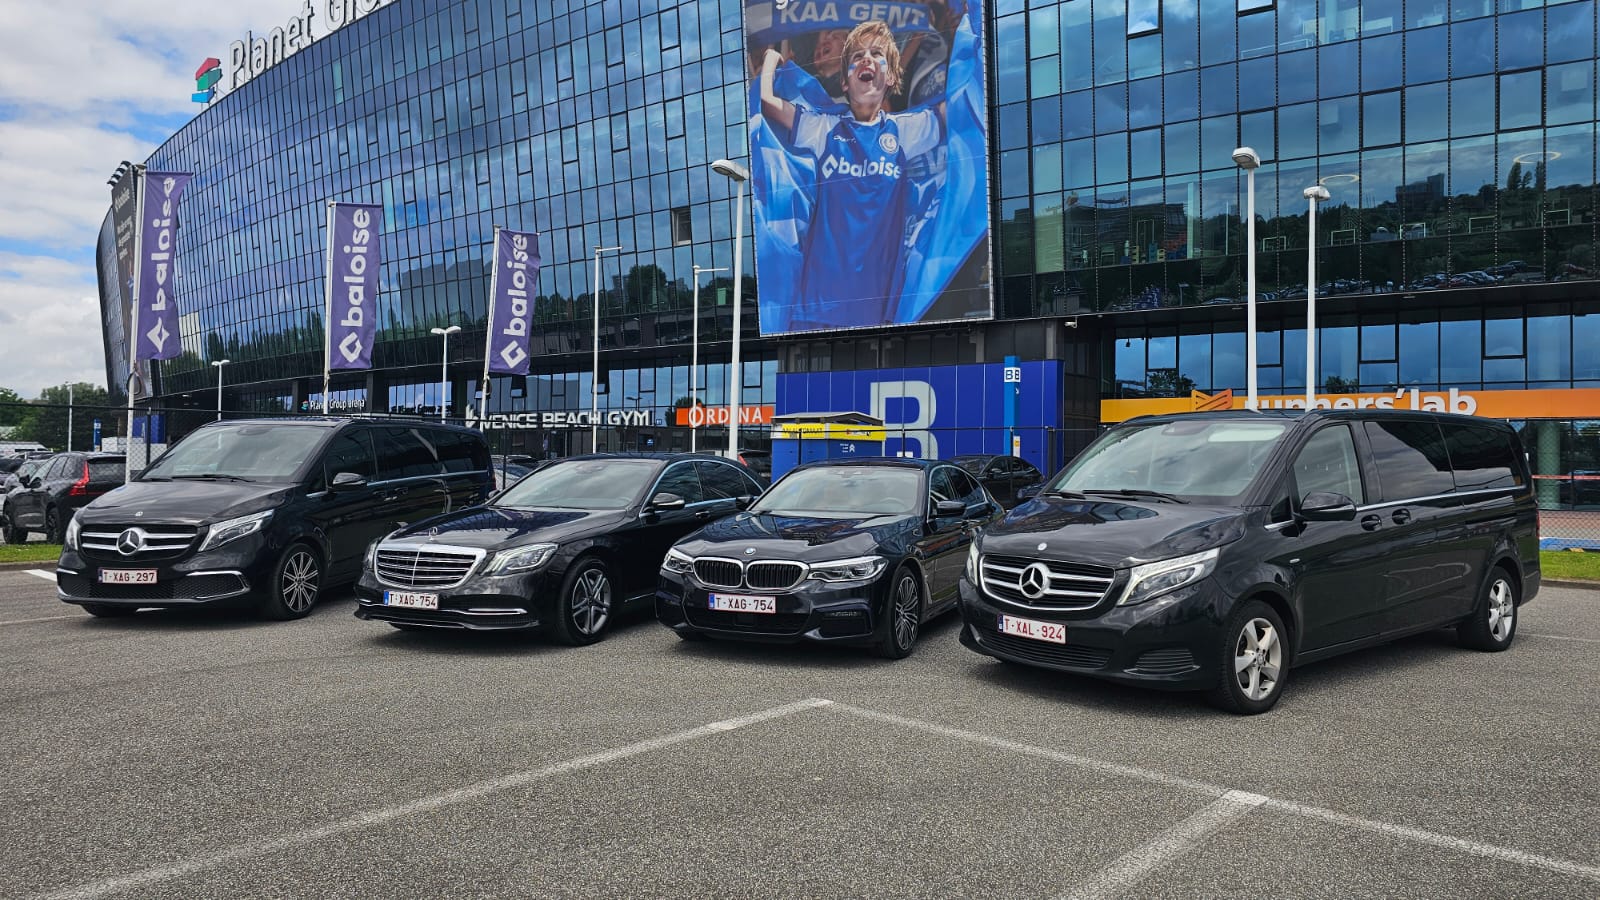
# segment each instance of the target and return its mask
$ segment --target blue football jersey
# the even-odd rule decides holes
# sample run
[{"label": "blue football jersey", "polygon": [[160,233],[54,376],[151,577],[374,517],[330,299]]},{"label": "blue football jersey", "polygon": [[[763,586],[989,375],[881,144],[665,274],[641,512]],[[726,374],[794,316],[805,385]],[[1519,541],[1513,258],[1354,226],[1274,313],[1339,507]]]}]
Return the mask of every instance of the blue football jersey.
[{"label": "blue football jersey", "polygon": [[828,114],[797,107],[791,143],[816,157],[817,188],[813,215],[807,232],[794,326],[798,329],[876,326],[891,322],[897,303],[890,295],[903,254],[907,197],[911,185],[905,163],[935,147],[941,134],[938,116],[930,109],[898,114],[880,113],[874,121],[862,124],[851,115]]}]

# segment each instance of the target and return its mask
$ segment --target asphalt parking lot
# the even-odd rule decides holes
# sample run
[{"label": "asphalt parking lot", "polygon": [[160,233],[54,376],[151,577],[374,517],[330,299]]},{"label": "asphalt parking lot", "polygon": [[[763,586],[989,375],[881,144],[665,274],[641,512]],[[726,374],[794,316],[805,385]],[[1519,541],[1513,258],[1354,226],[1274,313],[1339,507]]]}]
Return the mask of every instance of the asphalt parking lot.
[{"label": "asphalt parking lot", "polygon": [[1253,719],[1221,715],[1197,700],[1015,669],[960,648],[953,618],[931,625],[914,657],[896,663],[830,649],[682,643],[640,612],[598,646],[571,649],[520,636],[409,634],[353,619],[350,598],[332,599],[301,622],[266,623],[233,613],[144,613],[130,620],[97,620],[57,601],[47,579],[0,571],[0,896],[289,897],[455,896],[600,897],[712,896],[1099,897],[1597,897],[1600,885],[1600,592],[1549,588],[1524,612],[1516,645],[1503,655],[1461,651],[1445,631],[1298,670],[1275,711]]}]

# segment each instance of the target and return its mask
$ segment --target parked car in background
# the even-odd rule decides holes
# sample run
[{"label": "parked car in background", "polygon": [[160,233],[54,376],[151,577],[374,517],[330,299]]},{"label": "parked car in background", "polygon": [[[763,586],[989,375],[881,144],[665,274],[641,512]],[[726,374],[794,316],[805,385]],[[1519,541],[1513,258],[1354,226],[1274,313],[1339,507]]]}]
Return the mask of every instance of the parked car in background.
[{"label": "parked car in background", "polygon": [[1020,502],[1019,491],[1041,485],[1045,477],[1030,463],[1016,456],[977,454],[955,456],[949,460],[977,478],[987,491],[1007,509],[1013,508]]},{"label": "parked car in background", "polygon": [[11,441],[0,441],[0,458],[12,456],[25,456],[35,453],[50,453],[49,448],[35,441]]},{"label": "parked car in background", "polygon": [[13,543],[24,543],[30,533],[42,533],[47,541],[58,543],[62,541],[68,523],[80,508],[123,484],[125,472],[125,458],[119,454],[72,453],[57,454],[43,461],[33,473],[7,496],[7,541]]},{"label": "parked car in background", "polygon": [[693,530],[746,506],[763,488],[743,465],[701,453],[615,453],[580,456],[554,461],[523,478],[484,506],[419,521],[384,537],[369,549],[358,589],[356,616],[406,629],[543,629],[563,643],[581,645],[600,640],[627,604],[648,600],[655,588],[657,571],[669,546]]},{"label": "parked car in background", "polygon": [[739,450],[739,461],[745,465],[760,479],[764,482],[770,482],[772,469],[771,451],[745,448]]},{"label": "parked car in background", "polygon": [[948,463],[896,458],[851,458],[812,463],[789,471],[747,511],[707,525],[672,548],[663,563],[656,601],[657,618],[685,640],[705,636],[771,642],[813,641],[872,647],[885,658],[901,658],[911,653],[924,623],[956,606],[959,571],[975,532],[1001,514],[1000,507],[968,473]]},{"label": "parked car in background", "polygon": [[985,531],[970,553],[961,584],[962,642],[972,650],[1012,662],[1158,688],[1207,691],[1215,704],[1236,713],[1263,713],[1280,698],[1292,667],[1431,629],[1453,626],[1466,646],[1488,651],[1506,650],[1515,636],[1518,606],[1536,596],[1541,580],[1535,500],[1525,452],[1514,431],[1503,422],[1465,416],[1373,410],[1261,413],[1241,410],[1139,418],[1110,429],[1081,453],[1034,498]]},{"label": "parked car in background", "polygon": [[482,502],[492,490],[488,447],[480,432],[437,423],[399,420],[315,418],[215,422],[193,431],[126,486],[87,505],[69,527],[57,572],[59,597],[97,616],[125,615],[143,607],[179,607],[226,603],[253,604],[266,618],[291,619],[307,615],[326,585],[355,580],[367,545],[400,524]]},{"label": "parked car in background", "polygon": [[[11,515],[10,506],[10,495],[21,488],[22,483],[27,480],[42,467],[45,459],[23,459],[15,470],[5,475],[0,481],[0,537],[9,542],[11,537],[10,530]],[[19,534],[20,538],[26,539],[26,534]]]}]

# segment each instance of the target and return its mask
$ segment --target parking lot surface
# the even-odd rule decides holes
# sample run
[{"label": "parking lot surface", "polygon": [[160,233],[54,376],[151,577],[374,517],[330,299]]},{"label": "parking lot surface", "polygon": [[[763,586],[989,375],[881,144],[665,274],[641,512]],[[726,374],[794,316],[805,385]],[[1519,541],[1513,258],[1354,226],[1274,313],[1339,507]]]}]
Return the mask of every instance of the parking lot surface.
[{"label": "parking lot surface", "polygon": [[930,625],[913,657],[895,663],[832,648],[682,643],[641,611],[595,647],[564,648],[524,635],[410,634],[354,619],[343,591],[304,620],[272,624],[230,612],[155,612],[100,621],[58,601],[44,576],[0,571],[0,873],[0,896],[285,897],[462,896],[1327,897],[1597,897],[1600,885],[1600,592],[1548,588],[1525,610],[1513,650],[1491,655],[1458,649],[1444,631],[1296,670],[1282,703],[1264,717],[1229,717],[1188,696],[1145,692],[1003,665],[959,647],[953,617]]}]

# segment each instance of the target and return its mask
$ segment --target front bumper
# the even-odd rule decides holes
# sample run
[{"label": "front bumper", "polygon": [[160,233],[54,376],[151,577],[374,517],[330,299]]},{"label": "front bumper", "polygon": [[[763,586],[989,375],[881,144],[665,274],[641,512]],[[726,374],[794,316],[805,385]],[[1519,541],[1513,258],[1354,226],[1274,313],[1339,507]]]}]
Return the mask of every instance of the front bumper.
[{"label": "front bumper", "polygon": [[737,613],[710,609],[709,601],[712,589],[663,571],[658,582],[655,605],[658,620],[676,632],[747,641],[774,643],[818,642],[845,645],[867,645],[879,637],[885,626],[883,618],[887,592],[884,575],[871,581],[846,584],[806,582],[786,592],[716,589],[718,593],[771,596],[776,600],[776,613]]},{"label": "front bumper", "polygon": [[[1217,666],[1223,626],[1233,601],[1209,577],[1185,588],[1138,605],[1118,607],[1108,600],[1088,611],[1056,614],[1033,612],[991,599],[964,577],[960,580],[961,642],[971,650],[1003,660],[1046,669],[1087,675],[1121,683],[1170,690],[1200,690],[1212,687],[1220,676]],[[1001,615],[1055,622],[1065,626],[1066,644],[1056,644],[1003,633],[998,629]]]},{"label": "front bumper", "polygon": [[[561,584],[559,575],[544,570],[500,576],[470,576],[458,586],[443,590],[415,589],[381,583],[369,569],[364,571],[355,589],[358,603],[353,615],[360,619],[431,628],[482,631],[535,629],[551,622]],[[437,596],[439,609],[433,610],[387,605],[384,596],[390,591],[429,593]]]},{"label": "front bumper", "polygon": [[[164,559],[119,558],[64,549],[56,568],[58,597],[62,602],[136,608],[175,608],[231,604],[248,599],[270,583],[273,555],[267,552],[263,537],[257,533],[206,552],[184,551],[180,557]],[[155,570],[154,584],[113,584],[103,581],[103,572],[123,570]]]}]

